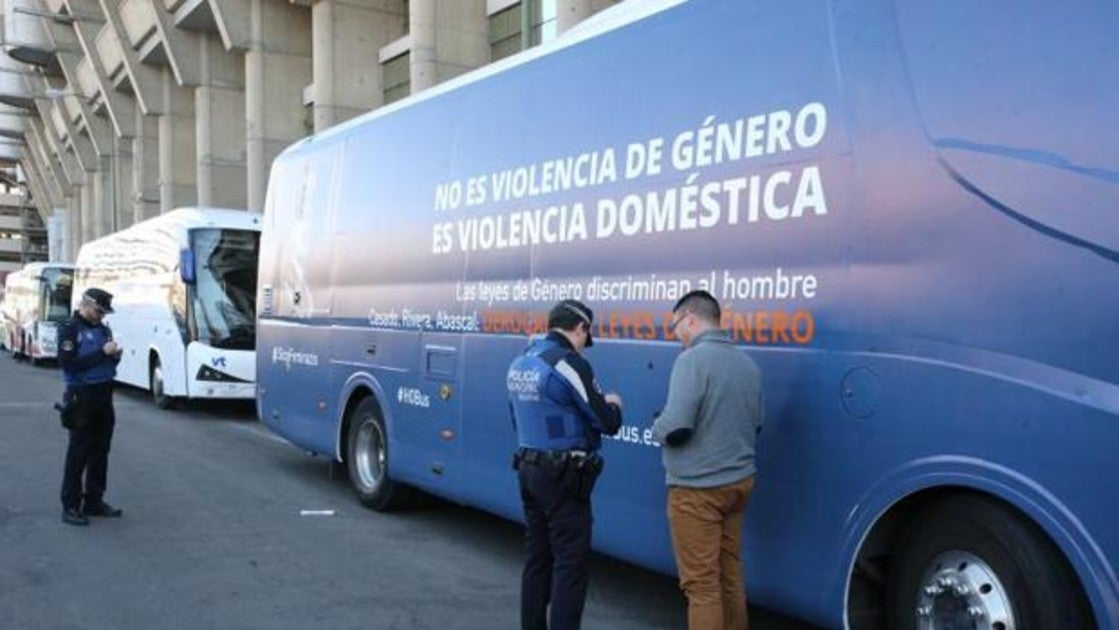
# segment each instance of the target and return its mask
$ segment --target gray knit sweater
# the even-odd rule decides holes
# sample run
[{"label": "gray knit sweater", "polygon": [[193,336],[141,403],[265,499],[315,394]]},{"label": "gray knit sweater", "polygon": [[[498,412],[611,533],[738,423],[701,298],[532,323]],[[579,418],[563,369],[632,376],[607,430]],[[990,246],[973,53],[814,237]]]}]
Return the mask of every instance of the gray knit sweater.
[{"label": "gray knit sweater", "polygon": [[[755,362],[733,344],[723,331],[711,330],[701,334],[676,360],[671,375],[665,409],[653,424],[653,436],[663,447],[663,458],[668,486],[715,487],[739,481],[755,473],[755,439],[764,419],[760,372]],[[670,446],[674,438],[687,437],[681,445]]]}]

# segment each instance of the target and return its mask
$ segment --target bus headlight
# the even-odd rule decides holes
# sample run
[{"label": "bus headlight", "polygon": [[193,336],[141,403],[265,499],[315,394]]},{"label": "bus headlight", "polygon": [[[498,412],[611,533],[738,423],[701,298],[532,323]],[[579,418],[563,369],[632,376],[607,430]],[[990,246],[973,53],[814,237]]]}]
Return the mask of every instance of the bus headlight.
[{"label": "bus headlight", "polygon": [[196,379],[200,381],[217,382],[228,382],[247,383],[248,381],[228,374],[215,369],[207,365],[203,365],[199,369],[196,375]]}]

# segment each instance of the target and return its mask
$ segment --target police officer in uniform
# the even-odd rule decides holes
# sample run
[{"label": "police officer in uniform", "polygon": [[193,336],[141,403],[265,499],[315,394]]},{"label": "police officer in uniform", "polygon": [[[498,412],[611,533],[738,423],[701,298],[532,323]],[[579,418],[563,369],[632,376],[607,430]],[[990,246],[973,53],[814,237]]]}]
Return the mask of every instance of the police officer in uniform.
[{"label": "police officer in uniform", "polygon": [[521,628],[561,630],[579,628],[588,584],[588,567],[591,545],[592,515],[590,495],[604,462],[598,452],[602,434],[615,435],[621,426],[621,399],[616,393],[601,394],[590,365],[581,355],[583,349],[591,346],[592,310],[577,300],[563,300],[549,312],[547,336],[530,344],[526,351],[512,362],[507,374],[507,385],[519,447],[513,459],[518,475],[526,523],[526,560],[521,583]]},{"label": "police officer in uniform", "polygon": [[89,524],[89,516],[119,517],[123,512],[107,503],[102,499],[106,488],[107,460],[115,422],[112,394],[113,383],[122,348],[113,340],[111,331],[102,321],[105,315],[113,312],[111,305],[112,295],[100,289],[90,288],[83,295],[77,311],[59,330],[59,361],[65,383],[63,420],[70,433],[61,493],[63,523],[82,526]]}]

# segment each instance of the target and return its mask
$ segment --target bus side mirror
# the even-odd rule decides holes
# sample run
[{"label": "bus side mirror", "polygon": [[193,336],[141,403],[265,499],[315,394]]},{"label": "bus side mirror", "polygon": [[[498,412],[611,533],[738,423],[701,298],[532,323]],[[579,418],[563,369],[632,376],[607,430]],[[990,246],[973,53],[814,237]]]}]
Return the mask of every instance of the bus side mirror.
[{"label": "bus side mirror", "polygon": [[196,279],[195,274],[195,261],[194,252],[189,249],[184,249],[180,251],[180,261],[179,270],[182,281],[187,284],[194,284]]}]

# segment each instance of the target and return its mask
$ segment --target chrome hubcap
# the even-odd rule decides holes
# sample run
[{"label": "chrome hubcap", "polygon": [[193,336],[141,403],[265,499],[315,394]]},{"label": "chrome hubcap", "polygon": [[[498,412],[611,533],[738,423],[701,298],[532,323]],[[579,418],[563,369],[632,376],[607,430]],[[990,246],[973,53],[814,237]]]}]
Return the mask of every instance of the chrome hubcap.
[{"label": "chrome hubcap", "polygon": [[355,449],[356,470],[364,487],[372,489],[379,485],[384,475],[386,457],[383,436],[376,422],[366,421],[360,428]]},{"label": "chrome hubcap", "polygon": [[1015,630],[1016,626],[1008,593],[991,567],[976,555],[962,551],[950,551],[938,555],[927,568],[921,582],[915,613],[919,628],[923,630],[942,629]]}]

